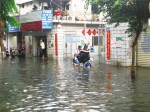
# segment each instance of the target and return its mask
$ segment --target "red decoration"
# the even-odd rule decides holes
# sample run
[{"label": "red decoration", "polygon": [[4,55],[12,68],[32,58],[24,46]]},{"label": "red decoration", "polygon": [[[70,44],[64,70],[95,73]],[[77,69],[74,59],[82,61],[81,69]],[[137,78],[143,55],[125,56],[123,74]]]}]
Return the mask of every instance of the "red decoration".
[{"label": "red decoration", "polygon": [[58,37],[56,33],[55,36],[55,55],[58,56]]},{"label": "red decoration", "polygon": [[87,33],[90,35],[91,35],[92,31],[89,29]]},{"label": "red decoration", "polygon": [[107,49],[106,47],[107,51],[107,54],[106,52],[107,56],[107,60],[110,60],[110,42],[111,44],[110,40],[111,42],[110,37],[110,30],[108,30],[107,33]]},{"label": "red decoration", "polygon": [[95,29],[92,31],[93,35],[96,35],[97,31]]},{"label": "red decoration", "polygon": [[82,32],[83,35],[85,35],[85,28]]},{"label": "red decoration", "polygon": [[59,11],[55,11],[54,14],[56,16],[62,16],[62,12],[58,10]]}]

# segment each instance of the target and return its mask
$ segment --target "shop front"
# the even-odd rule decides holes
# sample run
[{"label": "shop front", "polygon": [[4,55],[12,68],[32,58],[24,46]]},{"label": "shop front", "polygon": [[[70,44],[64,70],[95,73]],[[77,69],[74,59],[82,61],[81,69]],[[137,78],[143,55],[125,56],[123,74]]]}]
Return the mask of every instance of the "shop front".
[{"label": "shop front", "polygon": [[24,47],[26,52],[26,56],[29,57],[34,57],[32,56],[39,57],[40,57],[41,48],[40,47],[40,40],[42,39],[45,45],[45,56],[47,56],[47,33],[46,31],[40,32],[42,31],[25,31],[27,32],[22,32],[22,36],[19,38],[18,36],[18,44],[19,48],[20,48]]}]

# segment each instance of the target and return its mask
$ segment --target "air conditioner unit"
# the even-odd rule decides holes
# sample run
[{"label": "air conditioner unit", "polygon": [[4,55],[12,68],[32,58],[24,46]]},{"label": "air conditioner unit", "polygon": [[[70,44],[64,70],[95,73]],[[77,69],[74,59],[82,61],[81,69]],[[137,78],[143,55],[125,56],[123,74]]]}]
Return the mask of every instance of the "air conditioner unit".
[{"label": "air conditioner unit", "polygon": [[75,21],[75,16],[69,16],[68,15],[67,20],[74,21]]}]

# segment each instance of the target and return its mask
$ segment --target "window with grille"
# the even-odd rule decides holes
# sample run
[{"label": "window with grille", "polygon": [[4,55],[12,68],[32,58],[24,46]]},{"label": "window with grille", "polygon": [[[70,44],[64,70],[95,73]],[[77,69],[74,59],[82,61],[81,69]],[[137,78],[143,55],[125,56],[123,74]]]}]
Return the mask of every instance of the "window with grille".
[{"label": "window with grille", "polygon": [[92,46],[98,46],[98,37],[99,37],[99,40],[100,46],[103,45],[103,36],[97,36],[92,36]]}]

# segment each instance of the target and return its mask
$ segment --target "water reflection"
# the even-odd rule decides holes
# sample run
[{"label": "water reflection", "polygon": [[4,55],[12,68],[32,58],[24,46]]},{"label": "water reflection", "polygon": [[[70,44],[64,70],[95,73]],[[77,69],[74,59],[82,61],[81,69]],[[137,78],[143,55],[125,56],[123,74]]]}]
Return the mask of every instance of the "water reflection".
[{"label": "water reflection", "polygon": [[0,102],[0,112],[9,112],[7,111],[16,112],[25,112],[29,111],[34,112],[87,112],[124,112],[122,111],[133,112],[144,112],[149,110],[150,96],[149,98],[150,92],[148,90],[150,86],[149,83],[150,78],[149,73],[150,69],[138,68],[138,76],[136,80],[132,83],[130,76],[130,68],[122,67],[118,67],[95,63],[93,63],[91,70],[83,69],[82,67],[80,71],[73,69],[72,65],[72,61],[70,59],[50,60],[43,60],[35,58],[30,58],[20,59],[16,58],[12,59],[0,60]]}]

